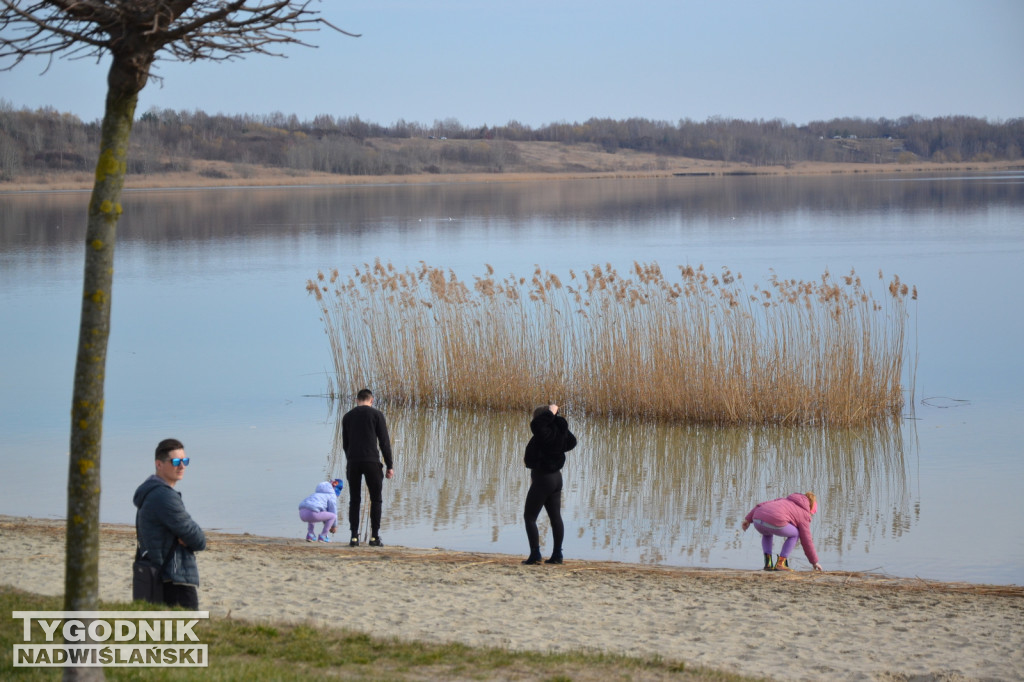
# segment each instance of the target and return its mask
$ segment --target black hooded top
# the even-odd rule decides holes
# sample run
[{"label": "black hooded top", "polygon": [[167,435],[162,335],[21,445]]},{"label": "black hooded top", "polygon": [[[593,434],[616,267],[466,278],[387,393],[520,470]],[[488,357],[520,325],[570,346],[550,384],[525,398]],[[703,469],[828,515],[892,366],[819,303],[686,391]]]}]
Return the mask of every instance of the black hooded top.
[{"label": "black hooded top", "polygon": [[575,436],[570,431],[566,420],[562,417],[554,414],[548,410],[543,412],[531,421],[530,426],[533,435],[526,447],[524,462],[527,468],[540,472],[552,472],[561,470],[565,462],[565,452],[573,449],[577,443]]}]

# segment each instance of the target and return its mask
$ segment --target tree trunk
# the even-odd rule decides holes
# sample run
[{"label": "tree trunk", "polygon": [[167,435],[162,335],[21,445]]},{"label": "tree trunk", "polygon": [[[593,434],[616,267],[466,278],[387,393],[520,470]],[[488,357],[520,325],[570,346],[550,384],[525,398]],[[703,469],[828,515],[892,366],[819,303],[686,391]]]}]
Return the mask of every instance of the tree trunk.
[{"label": "tree trunk", "polygon": [[[64,610],[97,610],[99,605],[99,543],[100,471],[105,369],[110,323],[116,227],[122,211],[120,199],[126,173],[126,161],[135,108],[141,87],[126,87],[126,71],[115,57],[108,80],[108,91],[101,131],[100,151],[88,212],[82,304],[71,413],[70,448],[67,500],[65,584]],[[64,680],[104,680],[103,668],[69,668],[64,669]]]}]

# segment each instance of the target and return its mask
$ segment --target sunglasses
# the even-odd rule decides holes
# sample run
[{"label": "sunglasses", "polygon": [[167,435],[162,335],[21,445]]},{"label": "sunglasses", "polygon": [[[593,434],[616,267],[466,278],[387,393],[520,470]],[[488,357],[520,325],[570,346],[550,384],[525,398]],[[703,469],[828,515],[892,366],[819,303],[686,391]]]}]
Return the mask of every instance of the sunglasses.
[{"label": "sunglasses", "polygon": [[190,461],[189,456],[184,458],[170,458],[163,461],[171,463],[173,467],[177,467],[180,465],[188,466]]}]

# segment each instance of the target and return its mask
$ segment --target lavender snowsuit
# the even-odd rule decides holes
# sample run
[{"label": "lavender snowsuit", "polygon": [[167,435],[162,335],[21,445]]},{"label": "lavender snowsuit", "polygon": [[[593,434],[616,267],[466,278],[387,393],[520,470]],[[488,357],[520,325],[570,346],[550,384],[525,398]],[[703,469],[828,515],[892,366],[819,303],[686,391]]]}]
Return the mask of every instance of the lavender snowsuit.
[{"label": "lavender snowsuit", "polygon": [[300,519],[308,523],[308,534],[313,535],[315,522],[323,522],[323,530],[321,536],[325,538],[330,528],[336,525],[337,519],[337,513],[336,492],[331,482],[324,481],[317,485],[315,492],[303,500],[299,506]]}]

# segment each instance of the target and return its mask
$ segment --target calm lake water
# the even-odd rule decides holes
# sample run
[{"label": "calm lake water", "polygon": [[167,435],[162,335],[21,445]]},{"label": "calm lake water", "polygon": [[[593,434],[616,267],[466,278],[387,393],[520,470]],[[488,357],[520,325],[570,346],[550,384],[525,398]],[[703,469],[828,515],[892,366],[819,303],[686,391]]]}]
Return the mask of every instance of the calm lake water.
[{"label": "calm lake water", "polygon": [[[566,557],[711,567],[760,568],[759,536],[739,531],[739,520],[755,502],[797,491],[816,490],[822,507],[812,526],[824,568],[1002,584],[1024,584],[1024,411],[1020,274],[1024,259],[1024,172],[953,177],[688,178],[495,184],[148,191],[126,192],[117,250],[112,331],[108,356],[101,515],[105,522],[133,523],[132,491],[151,470],[155,442],[169,436],[182,438],[193,461],[180,488],[190,511],[206,529],[302,538],[296,505],[333,468],[337,406],[324,398],[331,366],[328,338],[304,283],[320,269],[350,269],[378,258],[403,269],[425,261],[470,279],[491,264],[499,274],[530,275],[535,264],[558,274],[608,263],[624,272],[634,261],[659,263],[668,274],[684,264],[742,272],[748,287],[771,274],[804,280],[856,270],[867,281],[898,274],[921,291],[910,325],[918,371],[904,420],[863,429],[687,427],[567,416],[581,443],[565,466]],[[0,450],[5,469],[0,481],[0,514],[63,518],[72,375],[77,333],[87,192],[0,194]],[[526,554],[520,511],[529,480],[521,462],[529,415],[406,409],[384,403],[395,443],[397,477],[386,484],[383,538],[389,544]],[[795,567],[809,568],[798,550]]]}]

